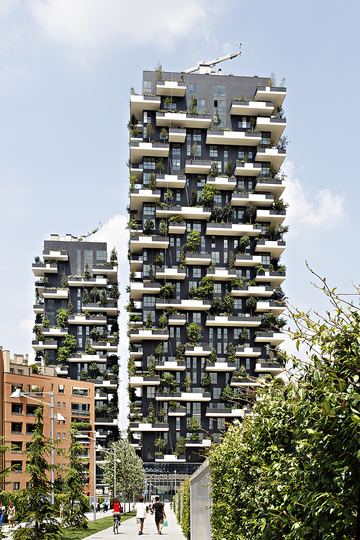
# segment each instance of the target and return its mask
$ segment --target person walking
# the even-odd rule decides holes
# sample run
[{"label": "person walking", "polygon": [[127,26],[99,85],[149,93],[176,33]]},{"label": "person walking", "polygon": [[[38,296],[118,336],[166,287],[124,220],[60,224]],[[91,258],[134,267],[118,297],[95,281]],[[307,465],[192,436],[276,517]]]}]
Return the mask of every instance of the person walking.
[{"label": "person walking", "polygon": [[153,512],[155,515],[155,522],[159,536],[160,534],[161,536],[163,527],[164,517],[166,520],[166,516],[163,503],[160,502],[159,497],[160,496],[155,496],[155,502],[153,505]]},{"label": "person walking", "polygon": [[8,517],[9,528],[13,528],[14,526],[15,511],[15,507],[13,503],[11,501],[10,503],[7,511]]},{"label": "person walking", "polygon": [[136,516],[136,520],[138,527],[138,535],[142,535],[143,533],[144,521],[146,517],[146,506],[144,502],[144,499],[141,495],[139,498],[139,502],[135,504]]},{"label": "person walking", "polygon": [[6,511],[6,508],[2,502],[0,504],[0,525],[1,527],[3,523],[3,519]]}]

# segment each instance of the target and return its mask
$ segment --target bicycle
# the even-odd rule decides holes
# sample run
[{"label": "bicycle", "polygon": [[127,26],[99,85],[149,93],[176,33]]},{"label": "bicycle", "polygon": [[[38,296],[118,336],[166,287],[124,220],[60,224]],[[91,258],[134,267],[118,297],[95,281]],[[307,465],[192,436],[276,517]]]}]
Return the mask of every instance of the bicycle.
[{"label": "bicycle", "polygon": [[118,529],[120,524],[120,520],[121,518],[120,514],[114,514],[113,517],[113,530],[114,534],[118,534]]}]

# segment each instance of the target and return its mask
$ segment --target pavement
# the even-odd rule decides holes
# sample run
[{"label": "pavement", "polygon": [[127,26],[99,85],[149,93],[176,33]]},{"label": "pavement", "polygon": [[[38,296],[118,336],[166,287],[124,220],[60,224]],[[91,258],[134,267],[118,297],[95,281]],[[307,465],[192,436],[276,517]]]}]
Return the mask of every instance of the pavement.
[{"label": "pavement", "polygon": [[[170,507],[170,503],[165,503],[165,511],[168,522],[168,527],[163,527],[161,536],[168,539],[175,540],[185,540],[185,538],[180,527],[177,523],[174,511]],[[132,518],[121,522],[118,534],[123,536],[127,540],[133,540],[139,536],[136,522],[136,518]],[[160,537],[159,536],[156,528],[154,516],[148,513],[147,517],[144,522],[143,537],[148,539]],[[114,534],[111,527],[86,538],[86,540],[105,540],[114,539]],[[96,514],[99,518],[112,514],[110,512]]]}]

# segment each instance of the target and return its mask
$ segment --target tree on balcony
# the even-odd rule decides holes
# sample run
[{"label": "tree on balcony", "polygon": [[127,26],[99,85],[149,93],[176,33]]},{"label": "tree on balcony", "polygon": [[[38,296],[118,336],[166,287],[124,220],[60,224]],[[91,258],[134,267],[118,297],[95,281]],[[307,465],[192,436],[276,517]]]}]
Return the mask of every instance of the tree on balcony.
[{"label": "tree on balcony", "polygon": [[209,392],[211,384],[212,383],[210,374],[207,372],[206,372],[201,382],[201,387],[206,391],[204,392]]},{"label": "tree on balcony", "polygon": [[166,444],[164,439],[160,437],[158,437],[154,442],[155,450],[156,448],[155,456],[160,455],[162,455]]},{"label": "tree on balcony", "polygon": [[100,333],[96,326],[90,331],[90,334],[94,342],[99,342],[100,340]]},{"label": "tree on balcony", "polygon": [[250,204],[246,206],[245,213],[249,219],[250,220],[250,224],[252,224],[252,223],[257,211],[257,207],[254,204],[250,203]]},{"label": "tree on balcony", "polygon": [[159,234],[162,236],[166,236],[168,231],[168,227],[166,222],[163,218],[159,223]]},{"label": "tree on balcony", "polygon": [[109,297],[114,300],[118,300],[120,296],[120,291],[119,293],[118,285],[117,284],[113,284],[110,289],[109,292]]},{"label": "tree on balcony", "polygon": [[185,392],[189,392],[192,384],[192,381],[188,375],[186,375],[184,379],[182,384],[182,388]]},{"label": "tree on balcony", "polygon": [[229,269],[234,270],[235,268],[236,257],[234,255],[233,251],[231,251],[229,252],[228,263]]},{"label": "tree on balcony", "polygon": [[246,307],[249,311],[251,316],[253,316],[253,313],[256,307],[258,300],[258,298],[256,297],[248,297],[246,301]]},{"label": "tree on balcony", "polygon": [[145,322],[145,327],[147,330],[151,330],[153,327],[152,313],[149,311],[147,315],[146,324]]},{"label": "tree on balcony", "polygon": [[231,177],[232,175],[233,170],[232,165],[232,160],[229,160],[225,168],[225,174],[227,177]]},{"label": "tree on balcony", "polygon": [[194,254],[197,250],[197,249],[201,244],[201,236],[200,232],[193,230],[191,230],[188,235],[187,238],[187,243],[183,246],[188,248],[189,252],[189,253]]},{"label": "tree on balcony", "polygon": [[230,316],[232,315],[235,303],[234,297],[233,297],[229,291],[226,291],[226,292],[223,299],[223,303],[225,315]]},{"label": "tree on balcony", "polygon": [[151,355],[148,362],[148,375],[152,377],[156,375],[155,363],[155,359],[153,355]]},{"label": "tree on balcony", "polygon": [[197,206],[197,200],[198,196],[197,192],[195,188],[192,188],[190,198],[190,203],[189,201],[190,207],[194,207]]},{"label": "tree on balcony", "polygon": [[213,203],[215,195],[220,193],[220,191],[218,190],[213,186],[209,184],[205,184],[200,194],[199,202],[205,207],[211,207]]},{"label": "tree on balcony", "polygon": [[129,377],[137,375],[136,374],[136,366],[135,361],[133,357],[131,357],[128,361],[128,363],[127,368]]},{"label": "tree on balcony", "polygon": [[167,284],[162,286],[160,292],[159,297],[165,299],[171,299],[175,297],[175,292],[176,284],[171,284],[167,283]]},{"label": "tree on balcony", "polygon": [[99,297],[99,290],[95,285],[90,292],[90,293],[93,299],[93,303],[96,303],[98,301]]},{"label": "tree on balcony", "polygon": [[145,234],[150,235],[154,231],[155,227],[154,220],[149,217],[148,217],[145,222],[144,225],[144,230]]},{"label": "tree on balcony", "polygon": [[176,361],[179,362],[183,362],[185,357],[184,355],[185,351],[184,345],[180,342],[179,342],[176,349]]},{"label": "tree on balcony", "polygon": [[100,296],[100,304],[102,305],[106,305],[107,303],[107,295],[106,290],[107,289],[103,288]]},{"label": "tree on balcony", "polygon": [[211,168],[210,170],[209,177],[217,177],[219,173],[218,166],[217,162],[215,161],[214,160],[211,164]]},{"label": "tree on balcony", "polygon": [[[164,162],[163,158],[159,158],[156,162],[156,164],[155,165],[160,174],[163,174],[165,169]],[[167,132],[166,128],[162,128],[160,134],[161,138],[167,140],[168,136],[168,132]]]},{"label": "tree on balcony", "polygon": [[56,321],[58,326],[60,326],[60,328],[66,328],[68,325],[68,313],[66,309],[58,309],[56,313]]},{"label": "tree on balcony", "polygon": [[188,424],[188,429],[191,433],[190,438],[191,441],[198,441],[199,437],[198,433],[201,428],[201,425],[199,419],[194,416],[189,419]]},{"label": "tree on balcony", "polygon": [[212,349],[209,356],[207,357],[206,362],[209,363],[215,363],[217,360],[217,355],[216,350],[217,349],[213,348]]},{"label": "tree on balcony", "polygon": [[224,306],[222,301],[220,297],[216,297],[212,299],[211,304],[210,310],[210,314],[213,315],[217,316],[224,311]]},{"label": "tree on balcony", "polygon": [[234,392],[232,388],[231,388],[229,384],[227,384],[225,388],[223,390],[221,394],[221,399],[224,403],[227,408],[231,408],[235,406],[234,401]]},{"label": "tree on balcony", "polygon": [[186,451],[186,444],[185,446],[186,441],[185,437],[181,436],[176,440],[174,455],[178,457],[181,455],[185,455]]},{"label": "tree on balcony", "polygon": [[192,346],[196,346],[202,337],[203,337],[201,333],[203,329],[201,329],[203,328],[195,323],[190,323],[187,328],[187,336],[189,341]]},{"label": "tree on balcony", "polygon": [[283,236],[289,231],[289,227],[281,225],[277,227],[275,224],[271,224],[266,227],[265,232],[265,236],[270,239],[268,240],[275,241],[279,241],[283,240]]},{"label": "tree on balcony", "polygon": [[67,288],[68,284],[68,282],[66,274],[63,272],[61,279],[61,287],[65,289]]},{"label": "tree on balcony", "polygon": [[83,277],[86,279],[92,278],[93,277],[89,267],[88,263],[85,263],[85,265]]},{"label": "tree on balcony", "polygon": [[42,327],[45,328],[49,328],[50,324],[49,320],[46,313],[45,313],[42,320]]},{"label": "tree on balcony", "polygon": [[186,269],[187,267],[186,262],[186,258],[185,253],[183,249],[182,248],[180,252],[179,263],[179,269]]},{"label": "tree on balcony", "polygon": [[221,124],[221,119],[219,114],[218,109],[216,109],[213,120],[213,124],[216,128],[217,127]]},{"label": "tree on balcony", "polygon": [[149,180],[148,189],[151,190],[155,190],[156,188],[156,178],[154,173],[150,173]]},{"label": "tree on balcony", "polygon": [[155,354],[158,355],[158,359],[161,363],[164,353],[164,347],[162,342],[160,342],[155,349]]},{"label": "tree on balcony", "polygon": [[168,320],[167,319],[167,315],[164,313],[162,313],[159,318],[159,328],[164,329],[167,327]]},{"label": "tree on balcony", "polygon": [[68,315],[73,315],[74,313],[74,309],[73,305],[71,301],[71,299],[69,299],[68,304],[67,311]]},{"label": "tree on balcony", "polygon": [[145,129],[146,135],[148,139],[148,142],[152,141],[151,140],[151,136],[153,135],[154,131],[154,129],[151,122],[148,122]]},{"label": "tree on balcony", "polygon": [[247,247],[250,246],[250,240],[249,236],[245,235],[241,237],[239,241],[239,250],[241,254],[244,254],[245,252]]},{"label": "tree on balcony", "polygon": [[94,355],[96,352],[91,346],[89,337],[87,337],[85,343],[85,354],[88,355]]},{"label": "tree on balcony", "polygon": [[234,346],[232,342],[229,342],[227,348],[227,358],[229,363],[235,363],[236,361],[236,351]]},{"label": "tree on balcony", "polygon": [[152,424],[156,422],[156,420],[154,408],[152,403],[150,401],[149,407],[148,405],[147,418],[147,422]]},{"label": "tree on balcony", "polygon": [[82,304],[89,304],[90,302],[90,298],[88,293],[86,289],[83,290],[82,300]]},{"label": "tree on balcony", "polygon": [[197,296],[202,299],[207,298],[209,295],[214,293],[214,277],[205,275],[201,280],[199,286],[197,290]]}]

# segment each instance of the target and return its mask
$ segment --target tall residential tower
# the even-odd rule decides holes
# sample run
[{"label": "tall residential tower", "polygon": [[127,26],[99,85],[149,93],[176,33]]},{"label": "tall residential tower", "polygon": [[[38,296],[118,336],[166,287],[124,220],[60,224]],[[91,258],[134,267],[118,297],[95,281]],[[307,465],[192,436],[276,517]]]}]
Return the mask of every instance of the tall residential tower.
[{"label": "tall residential tower", "polygon": [[282,106],[286,93],[286,88],[272,86],[268,78],[220,75],[203,68],[201,74],[144,71],[143,76],[143,93],[130,95],[130,182],[129,229],[130,290],[129,315],[130,357],[129,361],[130,429],[132,443],[144,460],[147,470],[190,472],[203,460],[202,450],[218,439],[227,422],[239,419],[248,412],[252,389],[261,383],[259,379],[278,375],[283,369],[281,352],[277,349],[285,337],[281,334],[284,293],[281,288],[286,272],[279,259],[285,248],[283,236],[287,229],[283,224],[287,206],[281,198],[285,185],[279,170],[286,154],[285,121]]},{"label": "tall residential tower", "polygon": [[[107,243],[84,241],[70,235],[63,237],[52,235],[49,240],[45,240],[42,261],[39,256],[32,266],[33,272],[38,280],[35,284],[36,302],[34,309],[36,317],[34,330],[36,339],[32,342],[38,364],[55,366],[56,375],[77,380],[92,381],[94,385],[95,426],[90,427],[95,431],[98,446],[107,447],[110,442],[118,438],[118,358],[117,354],[118,338],[118,296],[117,258],[114,250],[108,260]],[[87,404],[79,405],[72,412],[72,422],[88,421],[90,414]],[[101,459],[98,454],[96,480],[98,493],[103,490]]]}]

